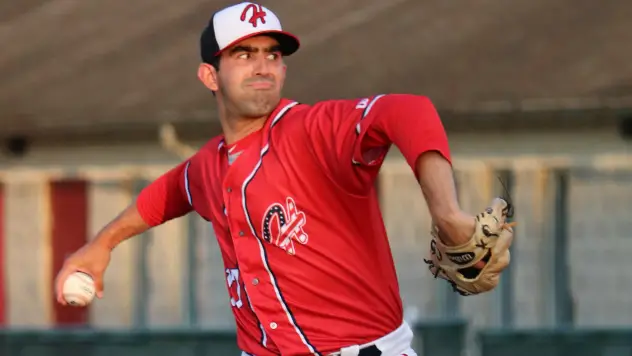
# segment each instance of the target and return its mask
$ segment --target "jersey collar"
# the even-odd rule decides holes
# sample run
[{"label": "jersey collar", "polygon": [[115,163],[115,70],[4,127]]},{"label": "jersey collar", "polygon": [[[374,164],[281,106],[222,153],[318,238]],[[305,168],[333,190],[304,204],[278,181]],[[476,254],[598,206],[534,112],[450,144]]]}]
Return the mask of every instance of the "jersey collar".
[{"label": "jersey collar", "polygon": [[[279,103],[276,107],[269,115],[262,129],[252,133],[231,145],[231,147],[236,145],[245,147],[253,141],[255,137],[260,137],[262,132],[267,132],[271,126],[272,122],[271,118],[276,117],[279,112],[288,105],[294,102],[293,100],[282,98]],[[223,135],[221,135],[221,139],[218,145],[218,151],[223,154],[230,148],[226,146],[225,140]],[[239,147],[237,150],[241,150]]]}]

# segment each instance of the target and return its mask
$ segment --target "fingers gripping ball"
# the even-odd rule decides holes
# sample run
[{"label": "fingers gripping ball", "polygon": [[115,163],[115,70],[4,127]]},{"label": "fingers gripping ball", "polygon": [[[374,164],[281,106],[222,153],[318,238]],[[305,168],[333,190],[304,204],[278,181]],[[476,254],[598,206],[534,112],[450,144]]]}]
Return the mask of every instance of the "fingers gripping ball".
[{"label": "fingers gripping ball", "polygon": [[435,278],[439,277],[448,281],[456,292],[462,295],[472,295],[490,291],[498,285],[501,272],[507,267],[510,261],[510,255],[509,248],[513,240],[513,233],[512,224],[507,223],[506,220],[511,210],[511,205],[501,198],[496,198],[488,208],[476,216],[476,224],[475,231],[468,243],[458,246],[447,246],[441,241],[439,232],[436,226],[433,226],[432,237],[430,248],[430,259],[425,260]]},{"label": "fingers gripping ball", "polygon": [[81,272],[75,272],[66,279],[63,285],[62,293],[65,300],[68,304],[73,306],[82,307],[89,305],[95,297],[96,287],[93,279],[88,274]]}]

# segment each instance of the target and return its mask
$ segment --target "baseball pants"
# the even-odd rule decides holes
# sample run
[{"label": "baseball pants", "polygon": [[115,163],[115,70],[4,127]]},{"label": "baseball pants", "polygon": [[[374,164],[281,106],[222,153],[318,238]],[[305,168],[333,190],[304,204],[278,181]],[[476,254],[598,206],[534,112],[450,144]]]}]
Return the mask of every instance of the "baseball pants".
[{"label": "baseball pants", "polygon": [[[404,321],[399,328],[379,339],[364,345],[354,345],[343,348],[340,351],[329,354],[326,356],[362,356],[369,348],[373,349],[371,353],[365,353],[368,355],[374,355],[377,350],[379,350],[381,356],[417,356],[417,354],[412,348],[413,332],[409,325]],[[242,351],[241,356],[255,356]]]}]

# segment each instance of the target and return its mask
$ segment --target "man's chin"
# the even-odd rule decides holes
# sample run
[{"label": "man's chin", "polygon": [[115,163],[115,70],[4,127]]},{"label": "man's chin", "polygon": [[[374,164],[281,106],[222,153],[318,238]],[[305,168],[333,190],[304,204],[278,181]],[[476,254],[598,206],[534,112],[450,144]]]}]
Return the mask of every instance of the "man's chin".
[{"label": "man's chin", "polygon": [[267,98],[264,100],[258,100],[254,101],[250,108],[252,110],[248,110],[248,114],[246,116],[250,118],[259,118],[264,116],[268,116],[278,105],[280,101],[280,98],[272,99]]}]

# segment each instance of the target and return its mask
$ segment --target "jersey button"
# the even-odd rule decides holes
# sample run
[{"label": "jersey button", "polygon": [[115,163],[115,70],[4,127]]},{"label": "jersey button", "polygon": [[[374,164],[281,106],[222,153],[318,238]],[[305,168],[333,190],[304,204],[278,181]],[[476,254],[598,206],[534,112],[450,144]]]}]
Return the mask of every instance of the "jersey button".
[{"label": "jersey button", "polygon": [[271,323],[270,324],[270,328],[272,329],[276,329],[278,325],[274,322],[273,322]]},{"label": "jersey button", "polygon": [[232,188],[228,187],[227,190],[228,193],[231,193],[232,192]]},{"label": "jersey button", "polygon": [[259,282],[258,278],[254,278],[252,282],[252,284],[256,286],[257,284],[258,286]]},{"label": "jersey button", "polygon": [[240,231],[239,234],[239,236],[243,236],[242,237],[245,235],[244,231]]}]

